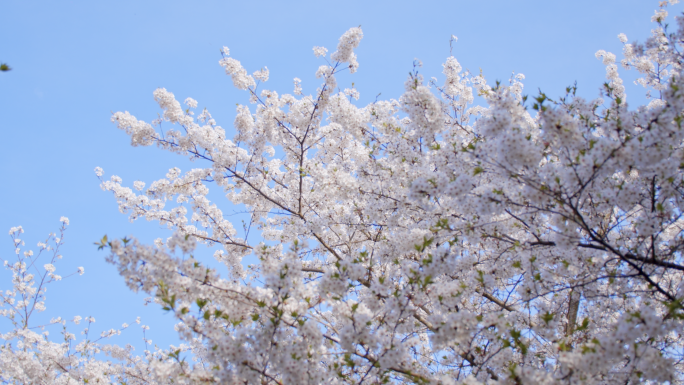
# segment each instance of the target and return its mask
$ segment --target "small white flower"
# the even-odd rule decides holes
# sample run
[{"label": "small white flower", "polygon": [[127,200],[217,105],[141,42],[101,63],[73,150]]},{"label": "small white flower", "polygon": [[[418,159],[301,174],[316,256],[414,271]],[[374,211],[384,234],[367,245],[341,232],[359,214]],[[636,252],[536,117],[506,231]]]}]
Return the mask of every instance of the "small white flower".
[{"label": "small white flower", "polygon": [[294,86],[295,86],[294,90],[294,94],[296,95],[300,95],[302,94],[301,79],[297,78],[294,78]]},{"label": "small white flower", "polygon": [[265,82],[269,79],[269,71],[267,67],[264,67],[264,68],[260,70],[253,73],[253,77],[260,81]]},{"label": "small white flower", "polygon": [[79,275],[83,275],[84,273],[84,268],[82,267],[78,267],[78,271]]},{"label": "small white flower", "polygon": [[60,219],[60,222],[64,223],[64,225],[69,225],[69,219],[66,217],[62,216]]},{"label": "small white flower", "polygon": [[344,94],[349,97],[353,98],[357,100],[360,98],[360,93],[354,88],[350,89],[346,89],[344,90]]},{"label": "small white flower", "polygon": [[312,48],[316,57],[325,57],[328,51],[325,47],[322,47],[316,46]]},{"label": "small white flower", "polygon": [[139,191],[142,191],[144,188],[146,184],[144,182],[140,181],[135,181],[134,184],[134,188]]},{"label": "small white flower", "polygon": [[49,272],[49,273],[53,273],[56,269],[53,264],[45,264],[44,266],[45,270]]},{"label": "small white flower", "polygon": [[191,98],[186,98],[184,102],[189,108],[196,108],[198,104],[199,103],[195,100]]},{"label": "small white flower", "polygon": [[600,50],[596,52],[595,56],[598,60],[599,59],[603,58],[602,61],[604,65],[608,65],[614,63],[617,57],[613,54],[604,50]]},{"label": "small white flower", "polygon": [[620,33],[618,36],[619,40],[623,43],[626,43],[628,40],[627,36],[623,33]]},{"label": "small white flower", "polygon": [[73,321],[76,325],[80,324],[80,323],[82,319],[82,317],[80,316],[75,316],[73,320]]},{"label": "small white flower", "polygon": [[668,12],[667,11],[663,9],[658,9],[660,10],[656,10],[654,15],[651,17],[651,21],[653,22],[657,22],[659,23],[663,21],[667,18],[668,14]]},{"label": "small white flower", "polygon": [[96,176],[101,177],[104,173],[103,169],[99,167],[97,167],[94,169]]}]

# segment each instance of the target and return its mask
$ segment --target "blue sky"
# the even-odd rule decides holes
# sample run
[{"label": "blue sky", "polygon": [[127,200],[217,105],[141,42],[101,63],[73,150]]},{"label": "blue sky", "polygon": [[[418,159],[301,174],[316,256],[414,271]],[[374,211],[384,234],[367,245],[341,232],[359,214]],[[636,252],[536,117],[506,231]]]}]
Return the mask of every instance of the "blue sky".
[{"label": "blue sky", "polygon": [[[132,322],[137,315],[152,328],[147,335],[162,347],[176,341],[172,318],[155,305],[143,307],[143,296],[129,292],[113,266],[104,263],[105,254],[92,245],[106,233],[110,238],[133,235],[146,242],[172,234],[154,222],[131,222],[119,211],[112,195],[102,191],[92,169],[100,165],[108,175],[119,174],[130,187],[135,179],[149,183],[162,177],[174,165],[184,170],[200,166],[153,147],[131,147],[129,138],[109,121],[112,112],[128,111],[149,123],[159,112],[151,93],[160,86],[174,93],[180,101],[192,96],[229,132],[232,128],[236,103],[248,104],[247,93],[236,90],[218,64],[220,47],[227,46],[250,73],[267,65],[271,80],[262,87],[291,94],[293,77],[302,78],[305,93],[313,93],[318,85],[313,75],[322,61],[313,56],[312,46],[325,46],[333,53],[340,35],[351,27],[362,25],[364,37],[357,52],[361,66],[356,74],[338,77],[340,88],[350,87],[353,81],[361,94],[360,106],[373,101],[379,92],[382,98],[399,98],[415,57],[423,62],[422,74],[442,80],[441,65],[449,54],[449,36],[459,36],[452,52],[463,67],[477,73],[481,68],[487,80],[507,80],[513,72],[526,74],[525,91],[533,96],[539,87],[551,97],[562,95],[565,87],[577,81],[580,95],[594,99],[605,78],[605,67],[593,55],[599,48],[621,55],[618,33],[643,42],[654,25],[649,21],[658,1],[354,1],[332,2],[310,1],[62,1],[58,2],[3,0],[0,4],[0,62],[7,62],[14,70],[0,74],[0,129],[3,144],[0,158],[0,230],[4,235],[11,226],[23,225],[28,248],[58,228],[60,215],[71,219],[57,273],[65,275],[83,265],[87,274],[69,278],[50,287],[45,317],[94,316],[98,321],[92,329],[96,332]],[[132,328],[116,341],[140,346],[141,329]],[[13,258],[11,239],[6,234],[0,244],[4,259]],[[634,86],[627,88],[632,107],[643,101],[640,90]],[[10,289],[9,275],[0,271],[0,290]],[[217,202],[226,214],[237,210],[224,201]],[[211,260],[211,252],[199,249],[198,257]],[[681,6],[670,7],[670,14],[681,12]],[[634,76],[620,68],[627,81]],[[0,332],[6,331],[6,323],[0,322]]]}]

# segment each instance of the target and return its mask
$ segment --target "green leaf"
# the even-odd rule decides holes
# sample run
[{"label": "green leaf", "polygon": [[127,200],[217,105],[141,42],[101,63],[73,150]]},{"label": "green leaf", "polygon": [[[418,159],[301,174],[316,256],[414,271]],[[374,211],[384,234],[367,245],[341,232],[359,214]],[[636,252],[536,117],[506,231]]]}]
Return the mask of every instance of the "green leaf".
[{"label": "green leaf", "polygon": [[589,317],[585,317],[582,322],[582,325],[576,328],[575,331],[579,331],[586,330],[588,327],[590,322],[588,318]]},{"label": "green leaf", "polygon": [[108,241],[107,235],[104,235],[102,239],[98,242],[93,243],[98,246],[98,250],[101,250],[110,245],[110,244]]},{"label": "green leaf", "polygon": [[208,300],[204,299],[197,299],[196,302],[200,310],[207,304]]}]

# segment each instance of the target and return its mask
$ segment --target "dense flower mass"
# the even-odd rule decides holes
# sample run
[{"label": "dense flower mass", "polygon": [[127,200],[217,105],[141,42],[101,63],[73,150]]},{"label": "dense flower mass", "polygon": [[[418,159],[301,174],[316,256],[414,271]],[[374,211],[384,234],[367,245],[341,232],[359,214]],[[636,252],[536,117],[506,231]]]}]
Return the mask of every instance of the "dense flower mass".
[{"label": "dense flower mass", "polygon": [[[251,106],[238,105],[232,140],[206,110],[194,116],[198,102],[188,97],[185,110],[170,91],[158,89],[153,94],[164,114],[152,125],[124,112],[114,113],[112,121],[131,136],[132,145],[151,145],[195,159],[199,167],[185,172],[172,167],[165,177],[149,184],[137,181],[129,189],[117,175],[104,180],[104,170],[96,168],[103,189],[113,193],[121,211],[167,225],[173,236],[149,246],[132,239],[101,241],[131,290],[148,292],[180,321],[175,329],[189,345],[136,358],[124,348],[101,349],[124,363],[117,365],[70,356],[66,329],[65,344],[52,344],[27,328],[19,312],[2,311],[17,320],[15,333],[6,335],[0,365],[20,359],[40,369],[0,375],[0,379],[95,378],[95,374],[126,383],[325,384],[393,383],[606,384],[684,382],[684,188],[684,80],[681,76],[684,44],[684,16],[668,29],[665,1],[652,17],[655,27],[645,44],[629,43],[624,33],[618,36],[624,47],[622,69],[635,69],[650,101],[645,107],[629,108],[615,53],[597,51],[607,71],[600,98],[590,101],[576,95],[575,87],[556,100],[542,93],[532,99],[523,95],[523,74],[514,75],[507,84],[488,84],[484,76],[465,71],[454,56],[443,64],[445,83],[427,82],[415,71],[410,74],[402,97],[357,107],[358,90],[335,91],[340,70],[356,71],[359,65],[354,51],[363,37],[362,28],[352,28],[341,36],[337,49],[315,74],[323,82],[313,95],[303,95],[300,79],[294,79],[294,95],[256,88],[270,77],[266,67],[250,75],[224,46],[220,63],[237,88],[248,91]],[[43,301],[22,261],[32,256],[17,252],[19,263],[11,266],[16,291],[0,297],[12,309]],[[232,204],[244,205],[250,217],[244,228],[261,232],[261,243],[249,242],[208,197],[209,187],[220,189]],[[192,256],[199,243],[219,247],[214,257],[228,269],[224,277]],[[43,268],[44,279],[57,280],[52,263]],[[196,360],[193,366],[178,358],[186,350]],[[326,57],[327,48],[313,47],[316,57]],[[259,263],[242,263],[250,255]]]}]

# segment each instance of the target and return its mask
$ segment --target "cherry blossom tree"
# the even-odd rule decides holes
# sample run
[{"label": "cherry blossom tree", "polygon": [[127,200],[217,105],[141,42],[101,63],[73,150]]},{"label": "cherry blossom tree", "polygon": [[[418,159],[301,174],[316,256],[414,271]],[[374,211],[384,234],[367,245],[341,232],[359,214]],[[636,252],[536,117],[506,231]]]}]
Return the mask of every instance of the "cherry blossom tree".
[{"label": "cherry blossom tree", "polygon": [[[179,321],[176,330],[188,345],[135,358],[126,349],[110,350],[124,363],[100,369],[101,376],[137,383],[305,384],[417,383],[421,384],[684,383],[684,260],[681,249],[684,245],[684,80],[681,76],[684,44],[684,17],[676,17],[674,26],[667,25],[667,3],[663,1],[651,20],[656,24],[646,43],[630,43],[623,33],[622,69],[637,71],[650,103],[630,109],[615,54],[599,50],[596,55],[607,68],[600,99],[585,100],[572,85],[561,98],[523,96],[522,73],[491,85],[483,75],[464,71],[454,56],[444,62],[445,83],[425,80],[415,67],[405,83],[405,93],[397,100],[381,100],[359,107],[357,89],[337,90],[336,74],[360,68],[354,51],[363,37],[361,27],[344,32],[334,53],[316,46],[313,53],[324,61],[315,74],[322,82],[314,94],[306,96],[298,78],[291,94],[262,89],[270,74],[266,68],[250,74],[224,47],[220,63],[237,88],[248,92],[250,105],[238,105],[232,140],[205,109],[195,115],[198,102],[189,98],[182,104],[165,88],[153,93],[164,114],[150,125],[126,112],[113,113],[112,122],[130,135],[133,146],[154,146],[194,159],[200,167],[184,172],[175,167],[148,187],[138,180],[129,189],[117,175],[104,180],[104,170],[95,169],[104,190],[113,192],[121,212],[167,225],[173,235],[150,246],[133,239],[104,239],[99,243],[132,290],[147,292]],[[45,371],[68,373],[63,378],[87,379],[90,361],[64,362],[61,368],[45,365],[62,360],[64,353],[18,323],[14,336],[37,352],[32,360]],[[210,187],[219,189],[232,204],[243,205],[260,240],[251,243],[207,196]],[[214,255],[228,273],[221,275],[195,258],[197,242],[218,248]],[[12,266],[17,288],[29,273],[21,264]],[[2,351],[19,361],[22,345]],[[181,354],[192,355],[194,364],[183,360]],[[242,263],[250,255],[259,263]]]}]

